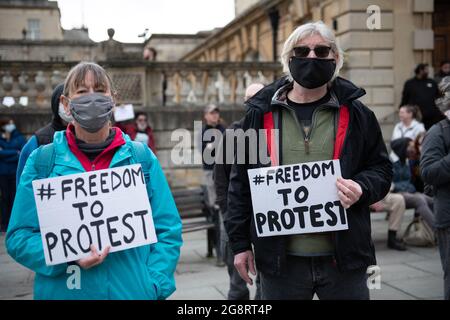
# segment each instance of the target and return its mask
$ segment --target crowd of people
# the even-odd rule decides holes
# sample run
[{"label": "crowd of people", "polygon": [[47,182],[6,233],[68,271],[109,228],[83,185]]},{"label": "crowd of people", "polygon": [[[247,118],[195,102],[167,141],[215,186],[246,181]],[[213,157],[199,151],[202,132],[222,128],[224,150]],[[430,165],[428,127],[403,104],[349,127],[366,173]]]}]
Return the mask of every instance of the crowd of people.
[{"label": "crowd of people", "polygon": [[[227,162],[226,129],[215,104],[205,106],[202,136],[210,129],[216,129],[222,137],[202,141],[200,151],[223,161],[215,163],[204,161],[203,170],[207,201],[216,222],[216,251],[220,265],[226,265],[230,281],[228,299],[250,300],[247,284],[257,283],[256,299],[312,299],[315,294],[321,299],[370,299],[366,268],[376,264],[375,250],[371,235],[371,211],[388,211],[388,248],[404,251],[409,244],[433,245],[437,241],[444,271],[445,299],[450,298],[450,61],[443,62],[435,80],[429,78],[427,64],[418,64],[414,77],[405,83],[398,115],[400,120],[393,130],[389,154],[375,113],[358,100],[365,94],[365,90],[338,75],[344,61],[344,55],[331,29],[321,22],[301,25],[288,37],[281,53],[281,61],[286,75],[266,86],[255,82],[247,87],[245,99],[245,116],[227,129],[278,131],[276,138],[266,135],[266,141],[255,148],[245,144],[243,162]],[[134,121],[113,124],[111,116],[117,96],[110,78],[102,67],[94,63],[81,62],[70,71],[64,83],[55,88],[51,100],[53,119],[26,142],[9,117],[0,121],[0,179],[2,231],[7,230],[6,245],[9,254],[18,262],[36,272],[34,298],[57,299],[166,299],[175,289],[174,274],[182,245],[181,222],[173,197],[156,156],[155,140],[146,113],[136,113]],[[74,262],[50,266],[45,263],[32,185],[35,179],[117,167],[139,162],[149,175],[146,185],[158,242],[113,253],[107,248],[100,252],[92,245],[90,255]],[[340,159],[342,177],[337,178],[336,189],[340,204],[347,212],[348,230],[258,237],[253,216],[248,170],[268,166],[261,156],[269,156],[271,166]],[[71,264],[81,266],[84,278],[91,283],[82,290],[69,290],[66,285],[66,269]],[[406,209],[414,209],[413,228],[408,228],[404,235],[399,234]],[[137,151],[143,145],[146,159],[142,159]],[[42,166],[42,155],[51,161]]]}]

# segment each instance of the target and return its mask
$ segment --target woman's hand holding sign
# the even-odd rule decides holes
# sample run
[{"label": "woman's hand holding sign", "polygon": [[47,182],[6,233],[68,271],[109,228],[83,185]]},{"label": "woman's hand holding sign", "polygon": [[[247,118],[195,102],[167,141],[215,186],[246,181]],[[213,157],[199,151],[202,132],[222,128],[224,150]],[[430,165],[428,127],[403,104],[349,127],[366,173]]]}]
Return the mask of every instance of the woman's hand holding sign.
[{"label": "woman's hand holding sign", "polygon": [[87,257],[80,259],[76,261],[78,265],[84,269],[89,269],[102,263],[108,255],[110,250],[110,246],[106,247],[103,253],[99,253],[94,245],[91,245],[91,255]]},{"label": "woman's hand holding sign", "polygon": [[249,271],[254,275],[256,275],[256,273],[253,254],[251,250],[247,250],[247,251],[235,255],[234,260],[234,265],[242,279],[246,281],[249,285],[253,285],[253,280],[249,277],[248,273]]},{"label": "woman's hand holding sign", "polygon": [[344,208],[347,209],[359,200],[362,195],[362,189],[360,185],[356,182],[352,180],[339,177],[337,180],[336,184],[338,191],[338,196]]}]

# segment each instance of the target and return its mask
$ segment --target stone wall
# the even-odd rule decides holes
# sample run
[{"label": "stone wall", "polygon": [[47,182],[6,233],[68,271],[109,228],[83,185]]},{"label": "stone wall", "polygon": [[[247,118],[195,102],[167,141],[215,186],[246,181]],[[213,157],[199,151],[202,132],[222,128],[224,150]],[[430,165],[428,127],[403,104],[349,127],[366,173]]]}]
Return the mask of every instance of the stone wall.
[{"label": "stone wall", "polygon": [[[201,121],[203,117],[203,108],[199,107],[185,106],[178,106],[176,107],[162,107],[138,108],[134,111],[143,111],[147,113],[149,121],[154,131],[157,150],[157,156],[169,182],[172,187],[197,186],[201,184],[202,170],[200,164],[180,165],[176,165],[171,159],[171,154],[172,150],[175,145],[184,142],[180,140],[171,141],[172,132],[177,129],[185,129],[189,131],[191,139],[191,153],[197,152],[194,148],[194,121]],[[48,109],[40,108],[19,108],[13,107],[8,109],[4,108],[0,108],[0,116],[8,116],[12,117],[17,125],[18,129],[28,137],[32,135],[36,130],[49,122],[51,118],[51,114]],[[224,120],[224,124],[230,124],[234,121],[240,119],[244,114],[242,105],[234,105],[230,106],[221,106],[221,116]]]}]

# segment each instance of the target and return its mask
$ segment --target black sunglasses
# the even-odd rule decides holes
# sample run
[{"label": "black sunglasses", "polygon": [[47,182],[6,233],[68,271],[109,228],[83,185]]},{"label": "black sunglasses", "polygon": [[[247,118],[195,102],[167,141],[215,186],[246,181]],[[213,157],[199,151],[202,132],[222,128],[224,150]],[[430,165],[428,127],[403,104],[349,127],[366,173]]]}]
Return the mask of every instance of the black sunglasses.
[{"label": "black sunglasses", "polygon": [[305,58],[309,56],[310,51],[314,51],[316,57],[321,58],[327,58],[331,50],[331,47],[322,45],[318,45],[312,49],[307,46],[301,46],[293,48],[294,56],[296,57]]}]

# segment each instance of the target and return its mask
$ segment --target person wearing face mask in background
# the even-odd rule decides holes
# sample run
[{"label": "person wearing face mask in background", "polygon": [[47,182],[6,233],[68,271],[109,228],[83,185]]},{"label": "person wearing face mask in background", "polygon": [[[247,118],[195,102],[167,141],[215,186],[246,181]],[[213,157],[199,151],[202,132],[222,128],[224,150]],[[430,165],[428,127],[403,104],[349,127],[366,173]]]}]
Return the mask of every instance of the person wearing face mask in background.
[{"label": "person wearing face mask in background", "polygon": [[[315,293],[321,299],[369,299],[369,290],[367,286],[367,267],[376,264],[374,246],[371,236],[370,205],[384,198],[391,186],[392,168],[379,125],[374,113],[358,100],[366,92],[349,81],[338,76],[344,56],[331,29],[322,22],[314,22],[299,26],[286,40],[281,56],[283,67],[287,75],[262,89],[246,102],[247,111],[243,123],[243,129],[266,130],[268,137],[264,151],[256,150],[246,146],[244,159],[258,159],[257,163],[233,164],[231,168],[227,214],[224,218],[231,248],[234,254],[234,263],[241,277],[250,285],[254,282],[249,275],[249,271],[255,276],[255,262],[261,278],[262,299],[312,299]],[[257,237],[247,170],[266,166],[260,156],[263,152],[270,155],[271,166],[293,164],[332,159],[340,159],[342,178],[337,179],[338,196],[343,207],[347,209],[348,229],[343,231],[283,236]],[[278,129],[279,135],[273,134],[273,129]]]},{"label": "person wearing face mask in background", "polygon": [[133,123],[129,124],[115,123],[124,133],[128,134],[133,141],[141,142],[148,146],[153,152],[156,156],[156,146],[152,128],[151,127],[148,122],[147,114],[143,112],[137,112]]},{"label": "person wearing face mask in background", "polygon": [[[115,104],[113,87],[111,79],[104,69],[95,63],[81,62],[69,71],[60,100],[63,104],[66,115],[72,115],[73,120],[64,131],[57,131],[51,144],[40,147],[32,153],[26,163],[17,192],[5,241],[8,254],[19,263],[35,272],[34,298],[49,300],[87,299],[104,300],[132,299],[147,300],[165,299],[175,291],[174,273],[179,257],[182,242],[181,233],[181,220],[166,179],[157,158],[149,148],[141,143],[134,142],[118,128],[111,126],[111,115]],[[147,193],[151,207],[155,231],[158,242],[109,254],[109,246],[100,252],[91,244],[91,255],[72,262],[48,266],[45,261],[40,228],[33,193],[32,182],[37,179],[126,166],[131,164],[141,164],[145,176]],[[81,283],[81,288],[73,290],[67,286],[67,268],[73,264],[79,266]]]},{"label": "person wearing face mask in background", "polygon": [[440,110],[436,107],[435,100],[439,97],[439,92],[437,84],[434,80],[429,78],[429,68],[427,64],[420,63],[415,69],[415,77],[406,81],[403,88],[402,97],[400,108],[405,105],[417,105],[420,109],[422,116],[422,120],[426,130],[432,127],[431,126],[444,118],[444,116]]},{"label": "person wearing face mask in background", "polygon": [[16,174],[16,186],[19,184],[21,175],[26,162],[31,153],[40,146],[53,142],[54,133],[58,131],[65,130],[68,124],[73,120],[71,116],[66,115],[63,104],[60,101],[60,97],[64,89],[64,84],[62,83],[54,88],[51,99],[51,107],[53,115],[51,122],[36,131],[34,135],[27,141],[21,152]]},{"label": "person wearing face mask in background", "polygon": [[19,158],[20,151],[25,143],[25,139],[21,133],[17,129],[12,119],[8,118],[0,119],[0,198],[1,208],[0,206],[1,214],[1,232],[5,232],[8,226],[16,190],[16,177],[15,175]]}]

